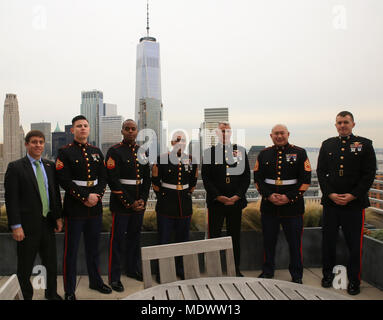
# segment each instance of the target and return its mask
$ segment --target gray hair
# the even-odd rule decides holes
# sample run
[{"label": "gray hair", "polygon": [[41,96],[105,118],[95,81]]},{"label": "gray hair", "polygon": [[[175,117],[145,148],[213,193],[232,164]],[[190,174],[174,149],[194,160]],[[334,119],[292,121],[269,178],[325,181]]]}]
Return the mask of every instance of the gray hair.
[{"label": "gray hair", "polygon": [[273,126],[271,132],[273,132],[276,127],[280,127],[279,126],[284,128],[284,130],[285,128],[287,132],[289,132],[287,126],[283,124],[277,124]]}]

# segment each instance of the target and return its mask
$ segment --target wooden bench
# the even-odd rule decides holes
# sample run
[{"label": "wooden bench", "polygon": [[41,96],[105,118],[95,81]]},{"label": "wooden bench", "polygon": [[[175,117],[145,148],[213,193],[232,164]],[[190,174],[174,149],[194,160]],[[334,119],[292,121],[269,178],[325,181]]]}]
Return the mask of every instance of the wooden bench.
[{"label": "wooden bench", "polygon": [[18,280],[17,275],[13,274],[0,289],[0,300],[23,300],[23,296],[21,290]]},{"label": "wooden bench", "polygon": [[219,277],[223,275],[222,270],[220,251],[224,249],[226,256],[226,268],[228,276],[235,276],[235,268],[232,241],[231,237],[223,237],[219,238],[170,244],[145,247],[142,248],[142,264],[144,287],[147,288],[152,287],[151,260],[159,259],[159,271],[161,283],[167,283],[177,281],[175,266],[175,257],[182,256],[183,260],[185,279],[199,278],[200,274],[198,254],[205,253],[205,261],[206,273],[208,277]]}]

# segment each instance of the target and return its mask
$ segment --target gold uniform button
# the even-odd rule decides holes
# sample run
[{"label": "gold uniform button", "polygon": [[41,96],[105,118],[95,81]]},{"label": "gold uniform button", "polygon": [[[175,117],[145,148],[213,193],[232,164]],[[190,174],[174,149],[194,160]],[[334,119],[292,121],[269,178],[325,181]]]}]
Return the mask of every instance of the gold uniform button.
[{"label": "gold uniform button", "polygon": [[282,174],[280,173],[282,172],[278,172],[278,175]]},{"label": "gold uniform button", "polygon": [[282,159],[282,156],[279,156],[279,159]]},{"label": "gold uniform button", "polygon": [[280,154],[282,154],[282,151],[277,152]]},{"label": "gold uniform button", "polygon": [[343,168],[345,166],[341,165],[340,164],[340,168]]},{"label": "gold uniform button", "polygon": [[343,160],[344,158],[344,156],[341,156],[340,159]]},{"label": "gold uniform button", "polygon": [[225,174],[228,176],[231,174],[227,173]]},{"label": "gold uniform button", "polygon": [[92,172],[90,171],[92,170],[88,169],[88,173]]},{"label": "gold uniform button", "polygon": [[281,162],[283,161],[278,161],[279,164],[283,163]]},{"label": "gold uniform button", "polygon": [[277,180],[280,180],[282,178],[278,177],[277,176]]},{"label": "gold uniform button", "polygon": [[345,148],[341,148],[341,151],[345,151]]},{"label": "gold uniform button", "polygon": [[89,176],[88,174],[88,178],[91,178],[90,174]]},{"label": "gold uniform button", "polygon": [[347,142],[344,140],[342,140],[342,143],[345,144]]},{"label": "gold uniform button", "polygon": [[281,169],[281,166],[278,166],[278,169]]}]

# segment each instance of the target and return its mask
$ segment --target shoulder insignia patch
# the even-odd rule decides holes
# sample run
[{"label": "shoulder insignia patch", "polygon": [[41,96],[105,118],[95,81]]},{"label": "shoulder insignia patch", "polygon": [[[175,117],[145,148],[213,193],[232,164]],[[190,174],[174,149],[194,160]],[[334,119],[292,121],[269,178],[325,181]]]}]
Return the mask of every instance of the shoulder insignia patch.
[{"label": "shoulder insignia patch", "polygon": [[309,160],[308,157],[304,163],[304,170],[309,172],[313,171],[311,169],[311,165]]},{"label": "shoulder insignia patch", "polygon": [[56,170],[60,170],[64,168],[64,163],[58,158],[57,157],[56,164]]},{"label": "shoulder insignia patch", "polygon": [[257,158],[253,171],[258,171],[259,167],[259,162]]},{"label": "shoulder insignia patch", "polygon": [[110,158],[108,159],[106,164],[107,168],[107,169],[112,170],[115,168],[115,161],[112,157],[108,157]]}]

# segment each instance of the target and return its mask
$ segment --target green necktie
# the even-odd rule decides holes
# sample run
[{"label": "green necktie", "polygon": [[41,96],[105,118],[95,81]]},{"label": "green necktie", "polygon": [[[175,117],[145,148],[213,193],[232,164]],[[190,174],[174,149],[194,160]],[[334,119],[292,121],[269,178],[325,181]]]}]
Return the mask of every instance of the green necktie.
[{"label": "green necktie", "polygon": [[46,217],[49,210],[48,198],[47,195],[44,179],[43,173],[39,161],[35,161],[34,163],[36,167],[36,174],[38,185],[40,195],[42,203],[42,212],[44,217]]}]

